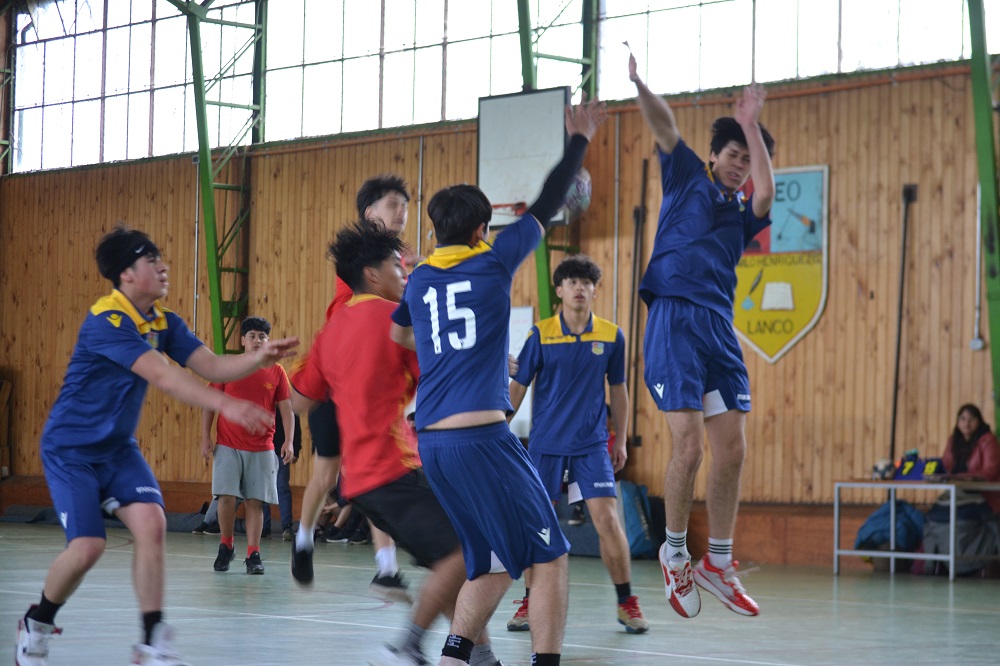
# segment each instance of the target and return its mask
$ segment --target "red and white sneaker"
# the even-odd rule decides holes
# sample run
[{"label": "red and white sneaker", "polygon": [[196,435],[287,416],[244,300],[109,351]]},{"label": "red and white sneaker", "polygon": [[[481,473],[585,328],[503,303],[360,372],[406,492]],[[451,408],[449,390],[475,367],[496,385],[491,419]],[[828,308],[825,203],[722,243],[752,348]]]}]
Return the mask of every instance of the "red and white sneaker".
[{"label": "red and white sneaker", "polygon": [[530,631],[528,612],[528,598],[527,596],[520,600],[516,600],[512,603],[519,604],[519,608],[511,619],[507,623],[507,631]]},{"label": "red and white sneaker", "polygon": [[700,595],[694,582],[690,558],[679,560],[668,559],[666,551],[668,545],[665,543],[660,547],[659,558],[664,578],[666,596],[672,608],[682,617],[691,618],[697,616],[701,609]]},{"label": "red and white sneaker", "polygon": [[22,617],[19,621],[16,643],[14,666],[48,666],[49,641],[52,636],[61,634],[63,630],[50,624],[39,622],[33,619]]},{"label": "red and white sneaker", "polygon": [[737,613],[748,616],[755,616],[759,614],[759,606],[752,598],[748,596],[736,573],[738,562],[734,560],[723,570],[712,566],[707,555],[698,564],[694,571],[694,578],[697,584],[717,597],[731,610]]}]

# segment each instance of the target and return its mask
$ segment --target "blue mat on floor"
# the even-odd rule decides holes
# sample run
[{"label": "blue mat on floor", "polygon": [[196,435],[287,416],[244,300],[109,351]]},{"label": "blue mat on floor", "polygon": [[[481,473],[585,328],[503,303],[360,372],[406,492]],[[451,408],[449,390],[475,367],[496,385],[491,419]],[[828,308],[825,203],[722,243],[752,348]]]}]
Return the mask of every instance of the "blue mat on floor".
[{"label": "blue mat on floor", "polygon": [[[61,525],[58,517],[53,507],[37,507],[18,505],[10,505],[0,517],[0,522],[30,524],[42,524]],[[197,513],[176,513],[166,512],[167,531],[174,532],[190,532],[202,522],[203,514]],[[120,521],[106,516],[104,522],[105,528],[124,528],[124,524]]]}]

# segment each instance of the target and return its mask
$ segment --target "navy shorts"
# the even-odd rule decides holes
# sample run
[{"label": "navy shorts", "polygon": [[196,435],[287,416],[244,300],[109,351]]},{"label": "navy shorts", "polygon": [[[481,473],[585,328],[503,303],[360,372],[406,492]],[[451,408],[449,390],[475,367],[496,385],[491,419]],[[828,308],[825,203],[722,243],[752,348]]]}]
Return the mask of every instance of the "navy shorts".
[{"label": "navy shorts", "polygon": [[658,408],[662,411],[689,409],[703,411],[705,419],[731,410],[749,412],[751,408],[749,380],[741,349],[731,322],[710,309],[696,305],[684,299],[659,297],[650,305],[644,340],[645,382]]},{"label": "navy shorts", "polygon": [[569,495],[568,499],[570,503],[597,497],[616,497],[616,491],[614,473],[610,457],[605,449],[582,455],[557,455],[532,452],[529,444],[529,455],[538,472],[550,500],[558,502],[561,498],[561,489],[564,472],[568,471]]},{"label": "navy shorts", "polygon": [[127,445],[112,457],[102,456],[100,460],[90,461],[68,458],[46,447],[42,447],[42,458],[45,475],[55,509],[63,526],[68,542],[78,537],[91,537],[106,538],[102,509],[110,514],[122,506],[137,502],[163,504],[162,494],[151,469],[136,445]]},{"label": "navy shorts", "polygon": [[428,481],[451,520],[462,545],[469,580],[496,570],[496,559],[513,579],[518,579],[523,571],[535,564],[550,562],[569,552],[569,544],[562,532],[550,500],[521,442],[511,432],[506,422],[472,428],[445,430],[424,430],[418,433],[419,452]]}]

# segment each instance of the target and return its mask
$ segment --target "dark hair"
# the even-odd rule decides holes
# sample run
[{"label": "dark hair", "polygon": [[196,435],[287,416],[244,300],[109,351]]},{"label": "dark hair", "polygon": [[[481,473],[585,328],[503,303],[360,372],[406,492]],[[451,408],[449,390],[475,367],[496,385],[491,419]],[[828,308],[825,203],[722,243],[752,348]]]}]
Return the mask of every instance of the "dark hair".
[{"label": "dark hair", "polygon": [[410,198],[405,182],[400,176],[393,174],[381,174],[365,181],[358,190],[356,197],[356,204],[359,217],[364,219],[366,210],[389,193],[396,192],[400,194],[409,202]]},{"label": "dark hair", "polygon": [[241,325],[241,337],[247,335],[248,332],[253,331],[259,331],[269,335],[271,331],[271,324],[265,319],[261,317],[251,316],[242,320]]},{"label": "dark hair", "polygon": [[483,192],[476,185],[460,184],[441,189],[431,199],[428,205],[428,214],[433,224],[438,244],[444,245],[467,244],[480,225],[488,225],[492,217],[492,205]]},{"label": "dark hair", "polygon": [[984,420],[980,409],[972,403],[961,405],[956,415],[956,420],[962,413],[967,412],[977,420],[979,425],[967,441],[956,424],[952,436],[953,462],[951,473],[959,473],[967,471],[967,459],[981,436],[990,431],[990,427]]},{"label": "dark hair", "polygon": [[[714,122],[711,129],[712,136],[710,148],[713,153],[718,155],[730,141],[734,141],[743,146],[747,146],[746,136],[742,128],[733,117],[719,117]],[[760,130],[769,156],[773,157],[775,142],[773,138],[764,126],[760,124]]]},{"label": "dark hair", "polygon": [[558,287],[566,278],[588,279],[595,285],[597,285],[602,275],[601,270],[587,255],[582,254],[578,254],[567,257],[558,265],[553,274],[553,284]]},{"label": "dark hair", "polygon": [[364,292],[365,281],[364,269],[368,267],[376,267],[396,254],[401,254],[404,248],[404,243],[395,233],[381,225],[362,219],[340,230],[328,248],[328,255],[335,263],[337,276],[356,292]]},{"label": "dark hair", "polygon": [[124,223],[118,222],[113,230],[103,236],[99,241],[95,250],[95,256],[101,275],[112,282],[115,288],[120,287],[120,276],[122,272],[134,264],[136,260],[145,257],[161,257],[161,252],[144,232],[128,228]]}]

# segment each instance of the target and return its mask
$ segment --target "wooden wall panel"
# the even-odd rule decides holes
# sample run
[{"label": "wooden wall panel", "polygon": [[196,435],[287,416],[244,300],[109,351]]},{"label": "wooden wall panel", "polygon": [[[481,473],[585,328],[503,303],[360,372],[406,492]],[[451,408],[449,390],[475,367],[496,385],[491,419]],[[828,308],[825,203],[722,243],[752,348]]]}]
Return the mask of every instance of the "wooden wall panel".
[{"label": "wooden wall panel", "polygon": [[[967,74],[957,68],[772,87],[763,118],[777,140],[775,167],[827,164],[830,169],[829,286],[825,312],[814,329],[774,365],[744,348],[755,402],[747,427],[749,449],[742,491],[744,501],[776,503],[829,503],[835,479],[862,476],[889,450],[899,283],[903,184],[919,185],[918,201],[912,207],[906,261],[896,452],[916,446],[924,455],[939,455],[960,403],[976,402],[991,416],[990,352],[969,350],[975,314],[975,169],[970,85]],[[172,266],[169,305],[190,321],[197,310],[197,334],[210,338],[204,251],[193,243],[196,171],[186,156],[173,159],[6,177],[0,181],[0,344],[0,372],[15,383],[12,416],[16,474],[41,474],[36,444],[86,307],[108,289],[93,267],[92,248],[100,234],[120,217],[152,233]],[[337,229],[355,218],[354,193],[365,177],[388,170],[404,176],[413,194],[405,240],[426,256],[435,243],[425,207],[432,194],[447,184],[475,181],[477,144],[474,123],[400,133],[266,148],[251,154],[253,208],[249,243],[251,310],[272,320],[276,335],[300,335],[304,351],[322,322],[335,275],[324,248]],[[659,170],[651,135],[634,106],[620,105],[596,137],[585,162],[595,182],[592,206],[581,223],[555,233],[555,243],[573,240],[605,271],[595,309],[628,330],[632,288],[633,209],[640,202],[643,159],[649,161],[643,265],[652,248],[660,199]],[[197,453],[198,412],[152,391],[140,430],[143,449],[164,481],[208,481],[211,471]],[[662,495],[662,475],[670,454],[670,435],[641,380],[641,341],[646,309],[641,306],[631,373],[638,373],[636,432],[643,446],[632,449],[626,475]],[[681,134],[705,158],[712,119],[732,112],[729,98],[706,96],[673,100]],[[514,281],[512,303],[537,307],[534,259],[528,259]],[[304,484],[310,471],[308,456],[293,470],[293,484]],[[705,472],[696,481],[696,496],[704,498]],[[877,494],[859,495],[851,501],[879,501]]]}]

